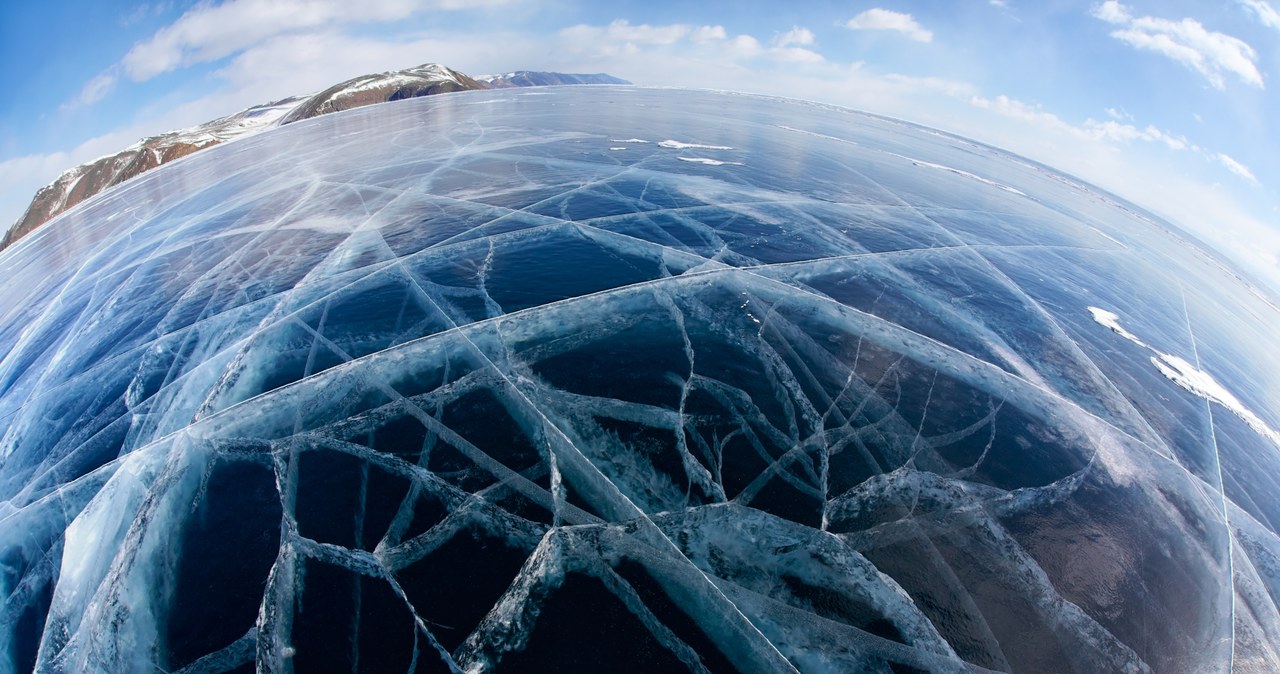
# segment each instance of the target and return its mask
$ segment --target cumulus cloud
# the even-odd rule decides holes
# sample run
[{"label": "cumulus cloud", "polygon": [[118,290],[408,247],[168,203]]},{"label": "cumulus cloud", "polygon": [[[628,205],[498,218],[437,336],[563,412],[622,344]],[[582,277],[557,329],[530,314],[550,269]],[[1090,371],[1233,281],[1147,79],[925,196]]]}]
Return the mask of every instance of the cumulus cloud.
[{"label": "cumulus cloud", "polygon": [[726,49],[726,55],[733,57],[753,57],[759,54],[763,50],[758,40],[751,35],[743,34],[724,41]]},{"label": "cumulus cloud", "polygon": [[1095,7],[1092,12],[1094,17],[1109,23],[1118,24],[1124,24],[1130,22],[1132,18],[1127,8],[1116,0],[1107,0],[1101,4]]},{"label": "cumulus cloud", "polygon": [[690,36],[692,40],[699,43],[717,40],[724,40],[727,36],[726,30],[721,25],[709,26],[705,25],[694,29]]},{"label": "cumulus cloud", "polygon": [[815,51],[799,47],[775,47],[769,50],[770,57],[777,61],[792,63],[816,63],[824,61],[823,56]]},{"label": "cumulus cloud", "polygon": [[602,55],[612,55],[621,52],[635,52],[640,46],[670,45],[689,37],[700,43],[725,40],[726,34],[722,26],[703,26],[695,28],[685,24],[674,24],[658,26],[646,24],[633,24],[621,19],[604,26],[581,24],[568,27],[559,32],[560,39],[573,49],[591,49]]},{"label": "cumulus cloud", "polygon": [[777,61],[791,63],[817,63],[824,60],[821,54],[806,47],[816,44],[816,37],[808,28],[793,26],[789,31],[775,35],[769,53],[770,58]]},{"label": "cumulus cloud", "polygon": [[913,40],[923,42],[930,42],[933,36],[932,32],[921,26],[910,14],[879,8],[874,8],[862,12],[848,21],[845,26],[854,30],[875,30],[899,32]]},{"label": "cumulus cloud", "polygon": [[1257,67],[1257,53],[1250,45],[1236,37],[1208,30],[1197,20],[1188,17],[1178,21],[1148,16],[1134,16],[1130,9],[1115,0],[1108,0],[1092,10],[1093,17],[1118,27],[1109,35],[1137,49],[1154,52],[1169,58],[1201,74],[1217,89],[1225,89],[1225,75],[1233,75],[1249,86],[1263,88],[1263,78]]},{"label": "cumulus cloud", "polygon": [[[610,43],[624,43],[650,45],[664,45],[674,43],[689,35],[693,30],[690,26],[683,24],[676,24],[657,26],[646,24],[632,24],[626,20],[615,20],[603,28],[583,25],[570,28],[565,30],[569,35],[577,32],[586,33]],[[722,26],[702,26],[697,31],[701,39],[706,40],[725,35]]]},{"label": "cumulus cloud", "polygon": [[806,46],[814,44],[816,41],[814,34],[809,29],[797,26],[793,26],[790,30],[776,36],[773,42],[774,46],[779,47],[800,46]]},{"label": "cumulus cloud", "polygon": [[1280,12],[1265,0],[1239,0],[1239,4],[1246,8],[1263,25],[1280,30]]},{"label": "cumulus cloud", "polygon": [[[754,37],[745,33],[730,37],[723,26],[693,26],[686,24],[655,25],[643,24],[637,25],[620,19],[603,26],[580,24],[561,30],[557,36],[557,43],[570,53],[605,59],[627,56],[635,58],[662,53],[675,57],[696,55],[700,63],[707,64],[724,59],[726,66],[738,67],[740,61],[763,59],[785,63],[820,63],[824,61],[822,55],[801,45],[811,45],[816,41],[811,31],[797,26],[775,37],[766,48]],[[661,77],[662,83],[671,84],[673,72]]]}]

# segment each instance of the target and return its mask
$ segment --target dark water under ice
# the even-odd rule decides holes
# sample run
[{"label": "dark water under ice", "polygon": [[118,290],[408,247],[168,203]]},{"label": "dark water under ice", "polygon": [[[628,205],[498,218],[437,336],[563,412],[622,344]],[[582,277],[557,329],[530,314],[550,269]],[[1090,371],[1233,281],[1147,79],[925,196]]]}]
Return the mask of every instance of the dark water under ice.
[{"label": "dark water under ice", "polygon": [[451,94],[329,115],[212,149],[140,177],[71,212],[0,256],[0,429],[1,671],[679,671],[1267,671],[1280,666],[1279,391],[1276,306],[1166,224],[1092,187],[994,149],[911,125],[822,106],[736,95],[607,87]]}]

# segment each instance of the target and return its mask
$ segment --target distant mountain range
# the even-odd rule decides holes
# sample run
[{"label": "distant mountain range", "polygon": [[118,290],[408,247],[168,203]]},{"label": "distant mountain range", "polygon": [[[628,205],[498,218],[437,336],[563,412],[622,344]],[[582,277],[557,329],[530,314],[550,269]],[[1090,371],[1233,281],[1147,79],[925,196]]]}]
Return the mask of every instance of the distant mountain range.
[{"label": "distant mountain range", "polygon": [[524,71],[517,71],[499,75],[493,75],[477,78],[489,88],[497,89],[504,88],[560,85],[601,84],[628,85],[632,83],[625,80],[601,73],[597,74],[570,74],[546,72]]},{"label": "distant mountain range", "polygon": [[524,71],[474,78],[438,64],[424,64],[410,69],[361,76],[336,84],[311,96],[298,96],[260,105],[187,129],[173,131],[142,139],[124,150],[72,168],[48,185],[38,190],[25,212],[0,239],[1,250],[59,214],[107,188],[171,161],[208,147],[278,126],[330,113],[377,103],[457,91],[557,85],[626,84],[630,82],[605,74],[576,74]]}]

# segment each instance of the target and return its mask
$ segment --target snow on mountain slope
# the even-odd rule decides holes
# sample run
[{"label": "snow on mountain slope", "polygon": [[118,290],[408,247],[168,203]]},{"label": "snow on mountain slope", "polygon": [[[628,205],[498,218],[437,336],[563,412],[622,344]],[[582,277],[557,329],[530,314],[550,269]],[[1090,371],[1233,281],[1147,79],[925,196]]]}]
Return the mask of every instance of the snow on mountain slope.
[{"label": "snow on mountain slope", "polygon": [[438,64],[424,64],[410,69],[366,75],[344,81],[310,97],[298,105],[281,120],[282,125],[329,113],[381,102],[459,91],[486,89],[486,85],[458,72]]}]

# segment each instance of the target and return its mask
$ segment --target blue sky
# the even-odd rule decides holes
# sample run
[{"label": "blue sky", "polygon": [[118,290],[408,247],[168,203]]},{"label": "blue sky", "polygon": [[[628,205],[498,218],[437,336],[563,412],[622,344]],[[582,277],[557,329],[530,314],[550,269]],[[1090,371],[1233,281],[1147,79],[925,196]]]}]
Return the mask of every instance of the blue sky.
[{"label": "blue sky", "polygon": [[473,76],[516,69],[607,72],[640,84],[740,90],[816,100],[903,118],[985,141],[1080,176],[1171,219],[1280,288],[1280,4],[1274,0],[1075,2],[1063,0],[955,0],[948,2],[579,2],[575,0],[240,0],[142,3],[47,0],[0,7],[0,63],[7,89],[0,101],[0,222],[15,221],[36,189],[73,165],[122,149],[143,136],[196,124],[261,102],[314,91],[355,75],[437,61]]}]

